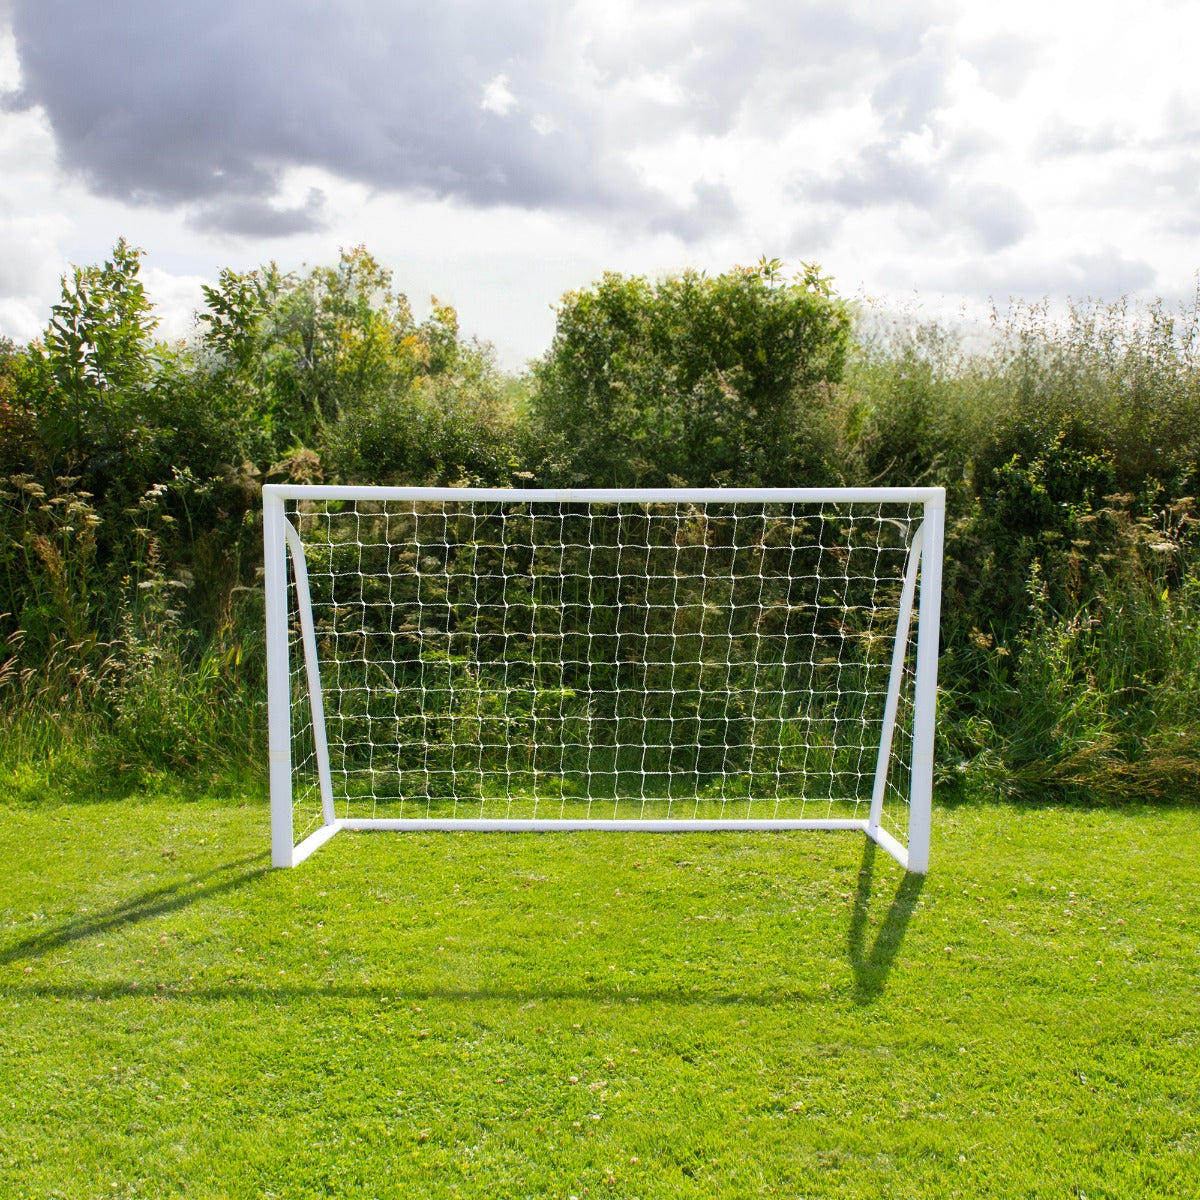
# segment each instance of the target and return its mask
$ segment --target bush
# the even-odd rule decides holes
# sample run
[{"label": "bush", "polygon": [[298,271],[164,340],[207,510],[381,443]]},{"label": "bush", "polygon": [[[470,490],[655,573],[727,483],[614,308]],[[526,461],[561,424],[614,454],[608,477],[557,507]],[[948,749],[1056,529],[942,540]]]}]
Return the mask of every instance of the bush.
[{"label": "bush", "polygon": [[841,377],[849,336],[849,313],[825,279],[809,267],[795,284],[782,281],[778,262],[766,262],[712,278],[693,272],[657,282],[609,274],[591,290],[567,294],[561,302],[553,345],[534,372],[531,416],[549,456],[542,469],[548,481],[597,486],[817,484],[835,479],[835,407],[830,386]]},{"label": "bush", "polygon": [[494,486],[508,482],[518,466],[518,412],[508,383],[495,367],[490,348],[466,343],[444,359],[440,373],[421,376],[385,392],[369,391],[348,401],[325,437],[324,462],[333,476],[345,482],[410,485],[468,482]]},{"label": "bush", "polygon": [[1200,781],[1200,734],[1195,717],[1200,710],[1200,567],[1194,542],[1195,524],[1190,512],[1180,507],[1166,514],[1165,525],[1118,508],[1112,515],[1115,536],[1124,540],[1124,553],[1113,555],[1089,602],[1066,616],[1052,608],[1039,570],[1031,571],[1026,621],[1011,654],[988,643],[979,647],[990,668],[970,718],[960,722],[962,766],[1004,793],[1032,796],[1054,792],[1100,799],[1192,795]]},{"label": "bush", "polygon": [[968,496],[973,468],[981,449],[993,436],[1005,393],[985,358],[964,354],[959,335],[935,323],[880,323],[879,315],[869,310],[860,313],[854,349],[849,359],[845,380],[847,477],[857,483],[902,486],[943,486],[949,490],[951,505],[961,505]]}]

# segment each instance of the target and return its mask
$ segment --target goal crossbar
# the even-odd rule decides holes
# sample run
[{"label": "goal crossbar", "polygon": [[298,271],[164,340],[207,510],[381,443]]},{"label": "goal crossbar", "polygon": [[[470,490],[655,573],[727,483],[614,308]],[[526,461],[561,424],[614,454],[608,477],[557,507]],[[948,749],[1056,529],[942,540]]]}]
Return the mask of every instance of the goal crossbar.
[{"label": "goal crossbar", "polygon": [[[938,488],[612,489],[386,488],[267,484],[263,489],[272,860],[275,866],[296,866],[341,830],[714,832],[767,830],[861,830],[912,872],[925,873],[929,852],[944,493]],[[810,678],[831,667],[838,673],[836,689],[814,693],[806,711],[803,695],[764,690],[779,713],[755,716],[757,699],[738,702],[750,709],[750,742],[769,726],[775,740],[762,743],[779,756],[828,759],[846,751],[830,744],[827,736],[794,747],[786,734],[789,711],[797,724],[835,730],[842,726],[861,725],[874,766],[856,773],[869,781],[869,793],[848,798],[821,795],[826,815],[796,815],[790,808],[803,801],[777,786],[782,775],[801,779],[801,769],[775,767],[776,795],[756,801],[753,790],[761,772],[743,771],[750,793],[735,795],[732,773],[723,762],[706,791],[695,798],[695,813],[718,807],[719,815],[661,816],[664,809],[680,811],[672,779],[664,796],[646,786],[648,749],[673,755],[673,745],[644,738],[640,813],[635,817],[622,816],[620,798],[612,798],[613,816],[592,816],[594,796],[587,791],[586,815],[577,815],[582,798],[567,793],[564,746],[591,755],[592,747],[565,739],[559,727],[568,694],[576,702],[575,693],[561,686],[543,689],[561,713],[543,722],[557,736],[555,788],[539,799],[538,783],[555,774],[538,768],[509,771],[513,747],[487,741],[487,754],[504,758],[504,769],[487,770],[477,746],[478,766],[449,775],[470,776],[486,794],[492,774],[509,788],[503,814],[459,816],[460,802],[435,803],[431,792],[418,797],[427,815],[378,815],[388,810],[371,784],[370,815],[361,815],[362,795],[353,795],[365,769],[350,764],[355,756],[370,759],[369,776],[394,775],[398,781],[386,799],[413,812],[412,773],[401,764],[405,754],[419,757],[430,749],[411,740],[396,745],[363,745],[345,732],[356,724],[370,729],[396,729],[414,719],[427,732],[438,721],[482,731],[520,723],[525,738],[531,718],[536,729],[539,701],[536,679],[539,662],[535,653],[531,669],[528,642],[537,642],[536,620],[530,629],[504,631],[502,650],[521,639],[516,661],[527,674],[532,669],[535,685],[509,687],[509,664],[479,656],[458,664],[469,680],[472,670],[502,672],[504,683],[494,686],[493,704],[519,695],[526,708],[494,718],[440,712],[434,715],[403,712],[404,704],[417,708],[434,696],[443,708],[448,693],[453,701],[454,685],[417,687],[396,680],[397,667],[415,668],[424,679],[427,667],[464,657],[423,646],[398,664],[396,640],[451,645],[474,620],[469,605],[453,606],[439,594],[436,604],[421,598],[422,550],[413,529],[445,505],[455,514],[478,511],[475,505],[487,509],[487,519],[470,517],[470,532],[454,543],[440,532],[433,547],[441,559],[432,572],[439,586],[460,580],[450,555],[479,558],[481,549],[507,556],[515,546],[531,559],[551,546],[561,557],[546,577],[567,577],[561,545],[513,539],[493,527],[519,526],[545,507],[564,524],[580,510],[598,510],[610,524],[624,513],[650,514],[651,521],[661,506],[682,529],[650,547],[635,546],[635,557],[644,553],[646,577],[668,585],[672,595],[655,604],[647,593],[639,611],[646,627],[639,637],[625,636],[647,657],[647,645],[667,642],[669,662],[639,662],[640,668],[666,670],[673,680],[687,669],[695,676],[695,687],[681,689],[695,708],[705,702],[704,672],[715,682],[727,712],[741,683],[796,670],[787,660],[790,644],[805,646],[808,660],[799,662]],[[787,557],[827,557],[835,566],[831,584],[819,573],[802,577],[812,581],[818,602],[798,606],[789,592],[791,582],[760,567],[758,576],[727,564],[719,569],[720,592],[710,604],[709,585],[702,575],[689,576],[678,565],[701,528],[705,563],[720,556],[709,553],[708,505],[755,529],[747,546],[762,559],[775,549],[767,544],[771,522],[787,536],[809,519],[808,506],[818,506],[821,534],[810,546],[790,546]],[[717,626],[725,618],[720,604],[723,597],[731,604],[745,578],[758,581],[757,625],[735,634],[732,613],[720,635],[708,640],[733,656],[736,637],[755,644],[756,652],[768,643],[782,663],[768,656],[738,662],[738,685],[727,666],[723,690],[718,666],[707,660],[703,627],[713,609]],[[355,669],[370,672],[372,664],[360,645],[390,639],[392,653],[382,686],[336,684],[334,713],[327,708],[323,672],[339,679],[352,661]],[[790,620],[791,610],[826,605],[833,616],[824,621],[836,634],[817,630],[818,616],[813,616],[813,630],[778,637],[760,629],[769,620]],[[885,686],[869,692],[859,680],[872,677],[868,653],[878,635],[877,625],[891,626]],[[679,611],[700,610],[701,633],[672,633],[674,640],[648,632],[651,617],[678,625]],[[390,692],[395,715],[386,721],[356,711],[344,696],[368,692],[367,708]],[[882,587],[876,578],[854,573],[848,564],[855,554],[896,564]],[[365,546],[383,563],[369,579],[362,565],[344,571],[334,563],[348,547],[362,559]],[[367,599],[368,583],[375,585],[384,574],[390,588],[400,579],[408,587],[400,602]],[[674,694],[668,697],[668,715],[657,720],[674,732],[685,725],[701,727],[697,714],[674,709]],[[566,603],[558,596],[560,630],[543,635],[542,650],[565,645]],[[856,542],[856,524],[877,534],[883,528],[897,543],[881,547]],[[744,747],[728,739],[721,751],[744,767],[761,747]],[[296,727],[303,727],[309,746],[303,766],[308,779],[302,787],[297,776]],[[629,693],[637,701],[663,704],[663,691],[641,684]],[[511,611],[537,610],[537,599],[503,600],[505,621]],[[621,633],[592,635],[589,625],[586,643],[621,647]],[[700,643],[699,659],[676,654],[675,644],[689,638]],[[630,580],[621,557],[631,547],[617,535],[617,580]],[[297,791],[308,792],[313,815],[297,821]],[[604,730],[611,744],[620,717],[584,721]],[[309,559],[328,593],[315,606]],[[844,661],[817,658],[832,646],[852,646]],[[896,740],[903,740],[905,780],[897,787]],[[597,557],[597,547],[568,544],[580,562]],[[583,688],[592,702],[612,705],[612,698],[600,688]],[[708,750],[703,733],[687,744],[697,759]],[[446,627],[432,632],[421,625],[431,610]],[[589,674],[592,664],[560,656],[578,673]],[[847,773],[823,765],[822,785]],[[487,796],[470,795],[466,803],[491,811]],[[573,614],[576,619],[601,601],[591,595]],[[736,814],[755,810],[756,803],[777,815],[756,817]],[[341,731],[331,757],[330,719]],[[344,579],[359,579],[359,596],[347,592]],[[823,586],[841,590],[841,610],[837,598],[821,595]],[[533,783],[514,790],[505,773]],[[511,576],[527,587],[532,577],[512,568]],[[358,541],[344,534],[340,527],[352,519]],[[531,805],[538,814],[558,806],[558,815],[521,815]],[[604,669],[618,674],[624,664],[604,659]],[[889,817],[889,802],[904,810],[899,822]],[[851,592],[874,588],[868,604]],[[740,545],[725,549],[725,560],[736,559]],[[685,579],[692,593],[682,601],[680,579]],[[892,505],[909,514],[902,520],[889,514]],[[661,565],[674,551],[676,570]],[[618,753],[610,743],[604,751],[610,761]],[[617,608],[632,607],[617,594]],[[867,517],[853,515],[857,507],[865,507]],[[639,515],[634,524],[647,526],[647,517]],[[616,768],[607,768],[606,777],[617,778]],[[412,597],[419,612],[413,626]],[[482,575],[490,588],[497,576]],[[851,696],[853,712],[841,702]],[[341,643],[355,643],[351,654]],[[656,718],[643,718],[643,729]]]}]

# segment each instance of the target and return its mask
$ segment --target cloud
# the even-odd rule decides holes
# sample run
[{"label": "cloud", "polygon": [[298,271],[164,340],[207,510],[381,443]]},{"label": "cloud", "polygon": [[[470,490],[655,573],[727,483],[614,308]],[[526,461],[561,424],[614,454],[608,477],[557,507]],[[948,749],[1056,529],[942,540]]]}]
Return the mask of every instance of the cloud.
[{"label": "cloud", "polygon": [[797,189],[804,195],[818,201],[829,201],[853,209],[902,204],[928,208],[945,193],[945,185],[932,164],[911,158],[899,145],[889,142],[875,142],[868,145],[847,165],[832,176],[812,178]]},{"label": "cloud", "polygon": [[948,102],[950,76],[956,59],[945,39],[934,34],[925,38],[917,52],[900,59],[874,89],[871,98],[872,105],[881,115],[884,129],[891,133],[918,132],[933,123],[935,111]]},{"label": "cloud", "polygon": [[1058,116],[1053,116],[1041,127],[1034,144],[1034,154],[1043,159],[1051,159],[1080,155],[1102,155],[1128,147],[1130,140],[1129,135],[1123,135],[1114,122],[1104,121],[1097,125],[1089,127],[1068,121]]},{"label": "cloud", "polygon": [[[567,211],[645,232],[666,231],[686,240],[729,226],[737,193],[698,161],[683,185],[695,198],[681,201],[652,186],[634,164],[637,150],[687,136],[724,136],[750,118],[759,133],[816,122],[881,78],[880,103],[901,123],[917,121],[941,95],[923,76],[941,52],[924,35],[941,4],[925,0],[897,13],[857,0],[833,6],[810,0],[779,6],[697,0],[666,6],[632,4],[632,0],[444,0],[434,5],[343,0],[338,5],[250,0],[215,7],[139,0],[99,6],[92,0],[9,0],[23,84],[11,103],[44,112],[54,134],[59,161],[98,195],[164,209],[183,209],[192,229],[262,238],[319,229],[330,216],[316,200],[295,206],[281,198],[288,172],[309,167],[386,194],[452,199],[469,206]],[[898,53],[907,65],[885,78],[885,61]]]},{"label": "cloud", "polygon": [[509,82],[506,74],[500,72],[485,84],[483,91],[483,97],[480,103],[480,108],[501,116],[507,115],[518,102],[509,88]]},{"label": "cloud", "polygon": [[663,213],[656,223],[651,223],[651,229],[674,233],[686,241],[697,241],[712,228],[730,224],[735,220],[738,210],[733,195],[725,184],[701,180],[694,186],[692,202],[683,208],[674,208]]},{"label": "cloud", "polygon": [[1036,67],[1042,50],[1031,36],[1013,33],[1000,33],[966,46],[965,56],[976,68],[983,86],[1002,99],[1012,100],[1020,93]]},{"label": "cloud", "polygon": [[0,203],[0,299],[12,300],[25,298],[29,276],[41,273],[46,265],[54,261],[53,249],[57,222],[41,218],[17,216],[10,212],[8,204]]},{"label": "cloud", "polygon": [[791,0],[786,4],[757,4],[742,0],[695,0],[691,3],[664,5],[644,4],[621,11],[621,18],[588,38],[588,65],[603,77],[615,79],[635,74],[655,78],[671,98],[674,110],[657,113],[659,129],[676,130],[682,120],[688,129],[709,136],[725,135],[751,114],[757,130],[769,132],[819,118],[856,99],[886,73],[889,60],[918,53],[929,26],[945,9],[940,0],[917,0],[903,6],[881,6],[861,0],[846,0],[833,6],[820,0]]},{"label": "cloud", "polygon": [[877,142],[868,144],[856,157],[831,176],[809,176],[797,181],[794,190],[797,197],[821,207],[831,204],[849,210],[898,210],[910,225],[922,231],[919,240],[932,244],[947,234],[964,233],[983,252],[993,253],[1019,242],[1033,227],[1033,213],[1013,188],[997,183],[963,182],[956,167],[961,156],[957,143],[951,143],[948,160],[925,143]]},{"label": "cloud", "polygon": [[250,237],[270,238],[323,230],[328,224],[326,197],[320,189],[312,188],[301,205],[280,206],[253,195],[225,195],[197,206],[189,216],[188,224],[197,231],[227,233]]},{"label": "cloud", "polygon": [[1147,260],[1128,256],[1111,245],[1099,250],[1076,253],[1034,263],[1019,263],[1014,261],[964,265],[948,273],[940,284],[947,289],[972,294],[990,294],[994,297],[1023,297],[1029,299],[1045,296],[1106,299],[1113,300],[1125,295],[1154,288],[1158,274]]},{"label": "cloud", "polygon": [[[317,204],[288,209],[277,201],[281,180],[291,168],[312,166],[375,189],[457,199],[471,205],[644,213],[648,222],[670,221],[669,204],[648,190],[625,159],[621,131],[610,128],[594,93],[612,85],[590,79],[562,26],[567,17],[553,0],[449,0],[437,5],[391,5],[363,0],[290,6],[253,0],[217,9],[132,0],[114,8],[80,0],[14,0],[13,19],[23,77],[18,104],[42,107],[52,125],[61,162],[102,195],[160,207],[187,206],[193,227],[262,236],[315,228],[321,218]],[[679,221],[690,228],[695,214],[680,210]]]},{"label": "cloud", "polygon": [[1200,97],[1193,92],[1185,93],[1174,91],[1168,99],[1164,107],[1163,120],[1164,133],[1168,139],[1184,144],[1196,145],[1200,138]]},{"label": "cloud", "polygon": [[[21,104],[42,106],[52,124],[62,162],[103,195],[159,206],[196,205],[195,223],[206,228],[287,232],[312,223],[311,211],[273,218],[269,206],[287,169],[312,165],[377,188],[456,197],[474,205],[573,206],[636,206],[647,199],[588,108],[575,102],[547,44],[558,22],[550,0],[525,0],[499,5],[460,0],[435,5],[396,6],[352,0],[333,6],[310,3],[283,8],[266,0],[248,0],[218,9],[131,0],[115,8],[77,0],[15,0],[13,17],[22,71]],[[544,117],[540,129],[512,117],[524,98]]]},{"label": "cloud", "polygon": [[971,231],[980,247],[987,253],[993,253],[1018,243],[1033,227],[1033,217],[1028,207],[1013,189],[1002,185],[988,184],[968,187],[960,193],[952,193],[952,203],[962,224]]},{"label": "cloud", "polygon": [[[1113,17],[1079,24],[1049,6],[981,7],[964,0],[844,1],[640,0],[297,0],[247,0],[209,7],[148,0],[0,0],[0,251],[0,300],[23,331],[68,260],[96,261],[120,232],[131,232],[181,278],[218,269],[217,255],[257,255],[313,257],[364,240],[402,272],[426,271],[416,293],[450,273],[462,312],[499,255],[509,274],[491,276],[489,295],[516,327],[517,295],[526,294],[529,327],[539,329],[556,291],[608,267],[644,273],[691,263],[713,270],[766,253],[820,259],[849,287],[950,288],[968,297],[1175,287],[1191,273],[1200,189],[1200,110],[1185,38],[1154,39],[1153,28],[1166,28],[1161,4],[1117,39]],[[17,217],[54,219],[34,234]]]}]

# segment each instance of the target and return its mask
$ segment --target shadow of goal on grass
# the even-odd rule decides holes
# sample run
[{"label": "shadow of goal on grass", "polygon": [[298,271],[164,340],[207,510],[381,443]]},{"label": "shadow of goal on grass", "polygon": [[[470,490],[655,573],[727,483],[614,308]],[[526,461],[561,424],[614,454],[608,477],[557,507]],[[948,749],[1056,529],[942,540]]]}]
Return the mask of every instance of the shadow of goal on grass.
[{"label": "shadow of goal on grass", "polygon": [[232,862],[221,864],[205,872],[188,876],[173,883],[152,889],[103,910],[76,915],[51,928],[23,938],[10,945],[0,948],[0,965],[41,957],[54,950],[123,927],[140,923],[237,889],[267,873],[266,851]]},{"label": "shadow of goal on grass", "polygon": [[871,915],[872,901],[881,902],[874,894],[876,846],[872,840],[864,838],[865,844],[847,938],[848,957],[854,976],[854,1000],[859,1003],[869,1003],[881,995],[901,948],[908,924],[917,906],[926,876],[906,872],[884,915],[874,922]]}]

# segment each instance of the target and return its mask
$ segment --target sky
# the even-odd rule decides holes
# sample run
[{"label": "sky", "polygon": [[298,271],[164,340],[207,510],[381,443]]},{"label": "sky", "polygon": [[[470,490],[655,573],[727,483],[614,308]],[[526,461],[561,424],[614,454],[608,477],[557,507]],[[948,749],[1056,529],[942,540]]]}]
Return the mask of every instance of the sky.
[{"label": "sky", "polygon": [[102,262],[120,236],[145,249],[143,276],[168,338],[188,336],[204,285],[226,267],[245,271],[273,260],[287,270],[334,263],[341,248],[366,245],[422,315],[432,294],[457,308],[463,333],[493,342],[502,365],[516,370],[549,347],[558,298],[612,271],[655,277],[693,267],[713,273],[768,257],[820,264],[842,295],[932,316],[974,318],[1015,298],[1185,301],[1195,294],[1200,257],[1200,5],[1191,0],[1096,1],[837,0],[228,0],[207,6],[146,0],[0,0],[0,333],[22,342],[40,334],[69,265]]}]

